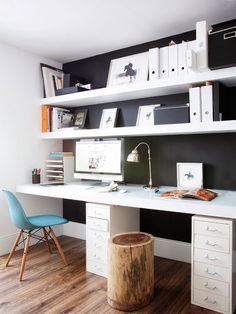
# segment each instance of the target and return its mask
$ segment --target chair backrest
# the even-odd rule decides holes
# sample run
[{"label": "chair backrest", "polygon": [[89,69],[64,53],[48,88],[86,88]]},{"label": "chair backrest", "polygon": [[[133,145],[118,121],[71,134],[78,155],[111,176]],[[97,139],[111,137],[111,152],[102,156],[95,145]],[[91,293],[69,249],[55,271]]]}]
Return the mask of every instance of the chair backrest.
[{"label": "chair backrest", "polygon": [[35,225],[34,227],[29,221],[25,214],[24,210],[21,205],[20,203],[13,193],[7,190],[3,189],[3,191],[6,197],[12,223],[17,227],[20,229],[27,230],[35,229]]}]

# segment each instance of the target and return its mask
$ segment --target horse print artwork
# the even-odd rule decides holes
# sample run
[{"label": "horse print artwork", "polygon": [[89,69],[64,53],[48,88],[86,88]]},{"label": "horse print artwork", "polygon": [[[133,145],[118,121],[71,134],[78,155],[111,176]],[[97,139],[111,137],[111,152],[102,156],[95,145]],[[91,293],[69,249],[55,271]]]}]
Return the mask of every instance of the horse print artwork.
[{"label": "horse print artwork", "polygon": [[148,53],[144,52],[146,53],[142,53],[121,58],[117,59],[111,60],[107,85],[108,86],[116,85],[133,84],[133,83],[147,81],[148,75]]}]

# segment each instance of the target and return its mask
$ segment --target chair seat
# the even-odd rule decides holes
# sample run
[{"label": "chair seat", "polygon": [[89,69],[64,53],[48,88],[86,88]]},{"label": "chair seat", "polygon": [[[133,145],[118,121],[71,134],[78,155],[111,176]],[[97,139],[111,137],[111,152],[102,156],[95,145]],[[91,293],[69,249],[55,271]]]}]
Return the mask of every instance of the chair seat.
[{"label": "chair seat", "polygon": [[55,215],[38,215],[36,216],[27,216],[27,217],[31,224],[32,224],[37,227],[47,227],[55,225],[63,224],[68,223],[68,220],[62,217]]}]

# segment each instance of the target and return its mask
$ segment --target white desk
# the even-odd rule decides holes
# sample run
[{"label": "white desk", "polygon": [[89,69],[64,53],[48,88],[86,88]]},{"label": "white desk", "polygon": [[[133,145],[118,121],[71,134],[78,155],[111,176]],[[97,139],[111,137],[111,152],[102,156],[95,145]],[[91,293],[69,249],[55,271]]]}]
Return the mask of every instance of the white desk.
[{"label": "white desk", "polygon": [[[191,199],[166,199],[159,197],[152,191],[143,190],[142,185],[130,185],[120,186],[121,189],[126,189],[127,193],[113,192],[102,193],[98,191],[100,187],[95,187],[88,189],[85,184],[77,184],[73,183],[71,184],[56,186],[41,186],[36,184],[22,185],[18,185],[16,188],[16,192],[47,197],[76,200],[95,203],[131,207],[136,207],[157,210],[182,213],[193,214],[216,217],[236,219],[236,191],[214,190],[219,193],[218,197],[209,202]],[[167,190],[174,189],[174,187],[164,187],[160,190]]]},{"label": "white desk", "polygon": [[[236,286],[236,282],[233,270],[234,259],[233,258],[233,251],[236,241],[236,233],[232,219],[236,219],[236,192],[230,191],[216,190],[219,196],[210,202],[191,199],[166,199],[154,194],[154,191],[144,191],[141,185],[134,185],[120,186],[120,189],[126,189],[127,193],[113,192],[99,192],[99,187],[89,187],[89,183],[85,184],[77,184],[76,183],[59,186],[22,185],[16,186],[16,192],[33,195],[77,200],[95,204],[87,204],[86,253],[86,269],[91,272],[104,276],[106,276],[106,271],[107,264],[101,261],[106,261],[107,251],[107,238],[114,233],[139,229],[139,208],[142,208],[198,215],[193,218],[194,222],[192,236],[192,303],[198,305],[227,314],[232,314],[236,304],[236,299],[233,294]],[[161,187],[160,191],[175,189],[172,187]],[[94,231],[94,226],[101,226]],[[225,247],[229,247],[227,253]],[[105,205],[95,205],[97,204],[107,204]],[[218,275],[221,274],[220,280]],[[218,276],[215,281],[216,274]],[[223,219],[230,218],[231,220]]]}]

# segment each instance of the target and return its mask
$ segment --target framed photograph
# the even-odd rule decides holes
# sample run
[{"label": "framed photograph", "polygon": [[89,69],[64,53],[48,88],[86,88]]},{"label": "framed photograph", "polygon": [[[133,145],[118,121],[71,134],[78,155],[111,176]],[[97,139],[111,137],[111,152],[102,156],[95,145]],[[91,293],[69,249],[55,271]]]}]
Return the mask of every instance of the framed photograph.
[{"label": "framed photograph", "polygon": [[70,112],[61,112],[60,115],[60,128],[72,127],[73,126],[74,118],[74,114]]},{"label": "framed photograph", "polygon": [[111,128],[115,127],[117,118],[117,108],[114,108],[110,109],[103,109],[99,128]]},{"label": "framed photograph", "polygon": [[177,163],[177,188],[179,189],[183,189],[202,188],[203,186],[203,164],[201,163]]},{"label": "framed photograph", "polygon": [[79,109],[81,110],[77,110],[74,115],[74,119],[73,126],[80,128],[84,128],[85,123],[88,110],[89,109]]},{"label": "framed photograph", "polygon": [[155,107],[159,106],[161,105],[154,104],[156,105],[139,106],[139,108],[136,122],[136,126],[150,126],[154,125],[154,111],[153,111]]},{"label": "framed photograph", "polygon": [[147,81],[148,77],[148,51],[143,53],[137,54],[125,57],[112,60],[110,64],[109,73],[107,82],[107,86],[121,85],[126,84],[132,84],[138,82],[142,82]]}]

